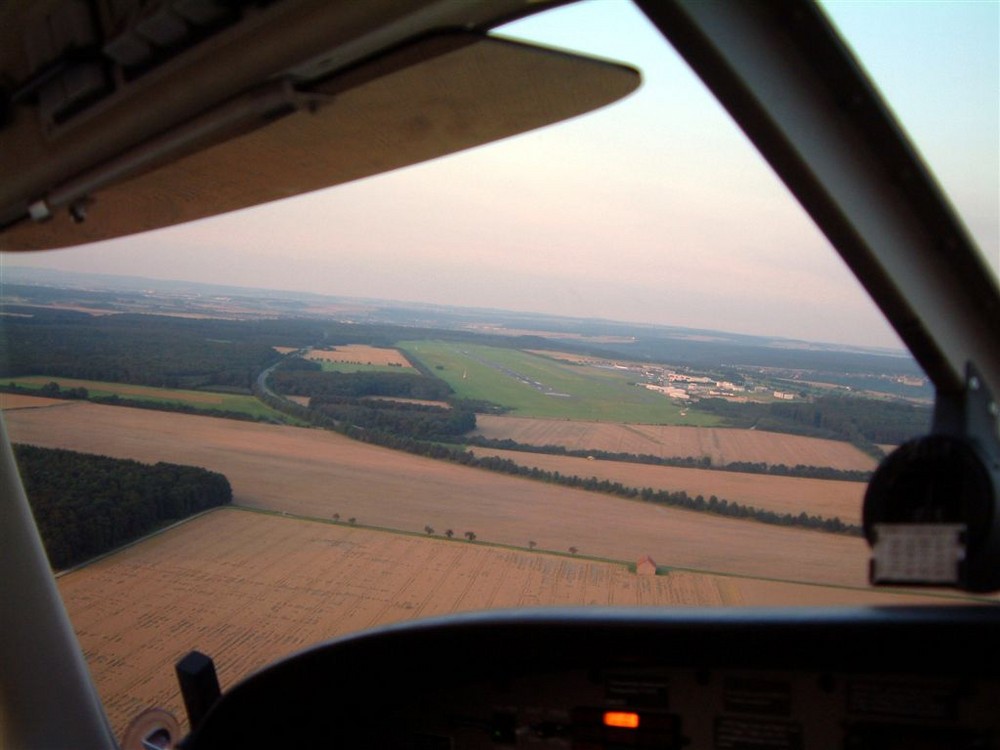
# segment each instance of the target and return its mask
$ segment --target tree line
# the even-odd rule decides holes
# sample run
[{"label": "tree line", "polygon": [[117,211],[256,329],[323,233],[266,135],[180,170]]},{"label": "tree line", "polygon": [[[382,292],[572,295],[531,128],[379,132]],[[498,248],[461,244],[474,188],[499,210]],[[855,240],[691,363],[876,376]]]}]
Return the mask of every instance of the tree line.
[{"label": "tree line", "polygon": [[838,517],[828,518],[803,512],[798,514],[776,512],[720,498],[714,495],[706,499],[703,495],[690,496],[687,492],[629,486],[616,481],[573,475],[520,465],[509,459],[491,456],[478,457],[461,448],[368,430],[349,428],[343,432],[354,439],[440,460],[445,460],[462,465],[552,483],[583,490],[608,494],[619,497],[717,515],[746,519],[776,525],[797,527],[826,532],[859,536],[863,532],[860,526],[844,522]]},{"label": "tree line", "polygon": [[664,457],[648,454],[623,453],[600,450],[570,449],[560,445],[536,445],[520,443],[508,438],[504,439],[485,438],[481,436],[469,436],[461,440],[462,444],[492,449],[509,450],[531,453],[589,458],[611,461],[708,470],[846,481],[868,481],[872,472],[861,470],[848,470],[800,464],[792,466],[762,462],[737,461],[714,466],[709,456]]},{"label": "tree line", "polygon": [[25,445],[14,445],[14,451],[25,490],[52,568],[59,569],[68,567],[132,541],[165,524],[232,501],[231,486],[224,475],[196,467],[161,462],[154,465],[58,449],[48,449]]}]

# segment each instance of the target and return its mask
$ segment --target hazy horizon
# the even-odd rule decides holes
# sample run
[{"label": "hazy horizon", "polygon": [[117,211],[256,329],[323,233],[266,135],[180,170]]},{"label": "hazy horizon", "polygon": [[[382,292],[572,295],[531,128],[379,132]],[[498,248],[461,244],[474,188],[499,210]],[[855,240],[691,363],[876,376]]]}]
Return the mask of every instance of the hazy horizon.
[{"label": "hazy horizon", "polygon": [[[108,271],[92,272],[57,269],[33,266],[5,264],[6,272],[23,271],[62,274],[81,279],[80,291],[96,291],[91,287],[83,287],[83,280],[90,276],[176,285],[187,285],[213,287],[223,290],[275,293],[293,299],[298,295],[323,298],[338,302],[350,302],[402,309],[436,308],[448,310],[454,314],[464,312],[477,315],[496,314],[500,316],[523,317],[529,322],[540,322],[546,319],[627,326],[680,331],[693,334],[700,333],[736,337],[746,337],[813,345],[818,348],[830,348],[846,351],[856,350],[911,356],[904,346],[873,346],[807,339],[741,333],[723,329],[651,323],[630,320],[554,314],[531,310],[513,310],[500,307],[488,307],[468,305],[453,305],[440,302],[424,302],[382,297],[334,295],[290,289],[209,282],[186,279],[153,278],[128,274],[116,274]],[[123,286],[105,290],[118,291],[133,289],[138,293],[143,289]]]},{"label": "hazy horizon", "polygon": [[[490,145],[334,188],[191,224],[72,249],[3,257],[3,263],[321,294],[700,329],[804,341],[898,349],[905,348],[843,262],[714,99],[634,7],[615,1],[582,3],[511,24],[497,33],[633,63],[643,72],[644,84],[636,94],[597,112]],[[997,141],[1000,102],[997,67],[997,4],[825,3],[954,201],[995,274],[999,259]],[[914,38],[923,46],[915,56]]]}]

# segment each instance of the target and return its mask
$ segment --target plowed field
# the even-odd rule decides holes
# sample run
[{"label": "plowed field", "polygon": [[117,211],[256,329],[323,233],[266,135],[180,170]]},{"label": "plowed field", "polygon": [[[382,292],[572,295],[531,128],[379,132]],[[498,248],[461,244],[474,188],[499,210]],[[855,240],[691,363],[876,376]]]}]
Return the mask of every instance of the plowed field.
[{"label": "plowed field", "polygon": [[576,450],[598,450],[664,457],[709,457],[715,466],[738,461],[761,462],[794,466],[799,464],[849,470],[871,470],[875,468],[875,460],[848,443],[843,442],[745,429],[624,424],[479,415],[476,434],[493,439],[511,439],[516,442],[533,445],[557,445]]}]

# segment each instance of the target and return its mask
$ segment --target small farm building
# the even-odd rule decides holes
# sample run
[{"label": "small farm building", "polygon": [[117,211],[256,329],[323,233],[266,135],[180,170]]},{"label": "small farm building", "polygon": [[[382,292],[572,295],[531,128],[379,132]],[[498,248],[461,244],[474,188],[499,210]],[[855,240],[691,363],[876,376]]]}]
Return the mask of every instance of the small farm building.
[{"label": "small farm building", "polygon": [[657,569],[656,563],[648,554],[638,559],[636,566],[636,573],[640,575],[656,575]]}]

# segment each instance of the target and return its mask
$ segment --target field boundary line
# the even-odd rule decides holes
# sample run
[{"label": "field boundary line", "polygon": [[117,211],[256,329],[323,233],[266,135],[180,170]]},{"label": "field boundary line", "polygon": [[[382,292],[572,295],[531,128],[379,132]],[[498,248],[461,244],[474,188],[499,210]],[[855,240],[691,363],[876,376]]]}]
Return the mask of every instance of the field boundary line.
[{"label": "field boundary line", "polygon": [[53,571],[53,577],[57,579],[126,550],[191,521],[217,511],[235,507],[230,505],[212,507],[171,523],[148,533],[136,539],[70,567],[59,571]]},{"label": "field boundary line", "polygon": [[657,565],[657,575],[668,575],[672,572],[683,572],[717,576],[728,578],[815,587],[820,588],[906,596],[917,596],[944,599],[996,604],[998,600],[987,597],[968,594],[935,591],[919,589],[880,588],[856,586],[832,583],[828,584],[756,575],[725,572],[679,566]]},{"label": "field boundary line", "polygon": [[342,521],[336,521],[330,518],[312,516],[252,506],[234,504],[226,507],[232,509],[310,522],[316,522],[348,529],[360,529],[414,537],[422,539],[466,545],[503,549],[518,552],[540,553],[568,558],[623,566],[627,567],[636,563],[618,559],[582,554],[575,554],[561,550],[537,548],[533,550],[525,546],[495,542],[478,538],[473,542],[457,536],[451,540],[442,534],[428,534],[422,531],[366,524],[358,522],[352,524]]},{"label": "field boundary line", "polygon": [[[656,445],[664,446],[663,441],[641,431],[636,427],[643,426],[651,426],[649,425],[642,425],[638,423],[621,423],[621,427],[626,431],[639,437],[646,441]],[[678,427],[682,425],[674,425]]]},{"label": "field boundary line", "polygon": [[[230,509],[303,521],[320,523],[350,529],[359,529],[412,537],[428,540],[478,546],[484,546],[529,554],[541,554],[577,560],[621,566],[633,572],[636,564],[632,561],[537,547],[533,549],[516,545],[477,539],[473,543],[460,538],[449,539],[439,534],[429,535],[425,532],[359,523],[351,524],[329,518],[311,516],[250,506],[233,504],[211,510]],[[906,596],[921,596],[940,599],[997,604],[996,598],[948,592],[891,588],[875,588],[832,583],[828,584],[756,575],[735,573],[680,566],[658,565],[656,576],[667,576],[673,572],[691,573],[732,579],[757,581],[851,591]]]}]

